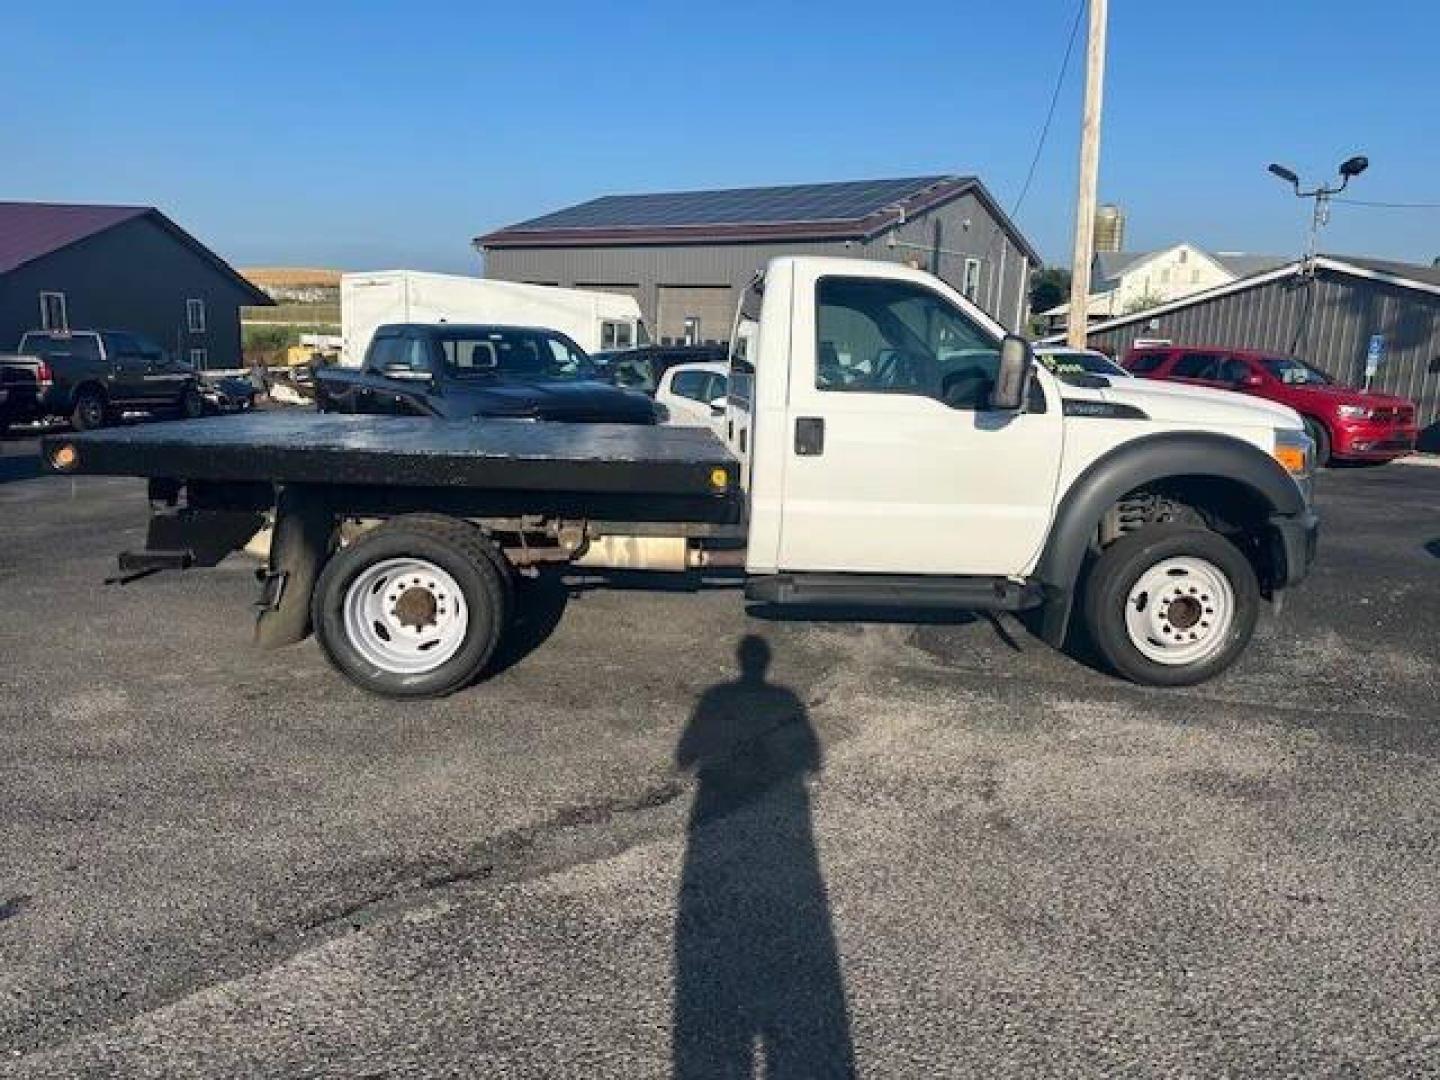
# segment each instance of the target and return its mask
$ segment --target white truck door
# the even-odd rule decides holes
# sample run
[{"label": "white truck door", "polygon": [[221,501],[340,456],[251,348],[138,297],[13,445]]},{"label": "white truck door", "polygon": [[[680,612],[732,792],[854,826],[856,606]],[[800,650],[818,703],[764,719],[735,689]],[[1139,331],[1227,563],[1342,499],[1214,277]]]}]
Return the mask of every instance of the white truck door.
[{"label": "white truck door", "polygon": [[1063,429],[1061,403],[1051,381],[1037,387],[1031,409],[1019,415],[989,411],[986,404],[997,367],[999,328],[938,280],[901,267],[850,276],[833,263],[796,262],[779,559],[779,570],[970,575],[1019,575],[1031,561],[1046,536],[1061,460]]}]

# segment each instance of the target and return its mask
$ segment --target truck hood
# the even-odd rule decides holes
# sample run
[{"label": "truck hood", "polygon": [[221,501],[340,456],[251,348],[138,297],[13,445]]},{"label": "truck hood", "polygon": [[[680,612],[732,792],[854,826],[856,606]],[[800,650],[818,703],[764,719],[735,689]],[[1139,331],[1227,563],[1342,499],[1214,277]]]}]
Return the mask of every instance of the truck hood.
[{"label": "truck hood", "polygon": [[596,381],[507,380],[500,382],[456,380],[445,385],[443,394],[432,399],[449,419],[480,416],[587,422],[649,424],[655,422],[653,403],[645,396]]},{"label": "truck hood", "polygon": [[1092,390],[1062,383],[1064,396],[1133,406],[1158,421],[1204,425],[1208,423],[1302,429],[1303,424],[1298,414],[1287,406],[1235,392],[1144,379],[1116,377],[1110,380],[1107,388]]}]

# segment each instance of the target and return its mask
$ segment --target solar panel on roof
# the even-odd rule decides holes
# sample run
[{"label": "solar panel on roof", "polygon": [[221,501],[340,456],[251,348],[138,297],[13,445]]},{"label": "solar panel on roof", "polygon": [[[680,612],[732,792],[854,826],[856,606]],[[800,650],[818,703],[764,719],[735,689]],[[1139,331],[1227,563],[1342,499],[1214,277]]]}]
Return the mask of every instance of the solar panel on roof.
[{"label": "solar panel on roof", "polygon": [[926,177],[758,188],[603,197],[509,227],[516,230],[671,227],[681,226],[828,222],[859,220],[914,195],[949,177]]}]

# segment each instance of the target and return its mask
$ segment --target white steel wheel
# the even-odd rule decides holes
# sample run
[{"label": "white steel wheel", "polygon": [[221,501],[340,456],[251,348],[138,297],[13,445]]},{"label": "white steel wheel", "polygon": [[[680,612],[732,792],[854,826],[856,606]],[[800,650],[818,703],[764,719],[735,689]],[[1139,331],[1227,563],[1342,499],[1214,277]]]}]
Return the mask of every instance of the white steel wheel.
[{"label": "white steel wheel", "polygon": [[1204,559],[1186,555],[1166,558],[1144,571],[1131,587],[1125,603],[1125,627],[1131,643],[1144,657],[1162,665],[1193,665],[1208,661],[1229,645],[1236,610],[1235,591],[1223,570]]},{"label": "white steel wheel", "polygon": [[460,585],[447,571],[434,563],[418,557],[398,557],[376,562],[355,576],[342,601],[344,633],[350,644],[365,661],[392,675],[421,675],[435,670],[454,657],[463,645],[469,625],[469,614]]}]

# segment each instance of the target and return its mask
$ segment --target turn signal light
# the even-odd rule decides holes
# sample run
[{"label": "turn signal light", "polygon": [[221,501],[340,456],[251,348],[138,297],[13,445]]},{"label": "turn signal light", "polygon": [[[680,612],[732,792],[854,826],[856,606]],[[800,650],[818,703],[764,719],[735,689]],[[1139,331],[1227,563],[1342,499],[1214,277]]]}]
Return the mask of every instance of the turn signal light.
[{"label": "turn signal light", "polygon": [[718,490],[725,490],[728,486],[729,479],[728,472],[723,468],[717,467],[712,470],[710,477],[710,481],[713,487]]},{"label": "turn signal light", "polygon": [[1306,454],[1303,448],[1291,446],[1277,446],[1272,455],[1288,472],[1298,475],[1303,475],[1307,470]]},{"label": "turn signal light", "polygon": [[54,468],[63,471],[74,468],[78,463],[78,452],[73,444],[64,443],[57,447],[51,455],[51,462]]}]

